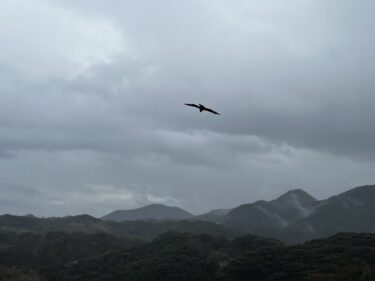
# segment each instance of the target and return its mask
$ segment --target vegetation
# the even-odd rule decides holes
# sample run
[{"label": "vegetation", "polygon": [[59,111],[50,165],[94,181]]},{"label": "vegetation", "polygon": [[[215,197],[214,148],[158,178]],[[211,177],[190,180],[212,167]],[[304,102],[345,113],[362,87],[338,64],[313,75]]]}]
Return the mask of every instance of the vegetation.
[{"label": "vegetation", "polygon": [[22,233],[0,232],[0,264],[8,267],[21,266],[36,269],[55,264],[68,263],[80,259],[88,258],[93,256],[97,256],[112,250],[125,250],[144,243],[143,241],[121,237],[116,237],[103,233],[90,234],[80,233],[75,233],[71,234],[62,232],[52,232],[44,234],[26,233]]},{"label": "vegetation", "polygon": [[44,281],[44,278],[43,278],[36,272],[30,269],[24,268],[16,268],[14,267],[10,268],[2,266],[0,266],[0,281]]},{"label": "vegetation", "polygon": [[60,232],[75,233],[80,232],[89,234],[100,233],[107,233],[119,237],[123,236],[147,240],[151,240],[157,236],[169,231],[184,232],[188,232],[196,234],[202,234],[204,233],[219,236],[224,236],[228,238],[233,238],[239,234],[222,225],[211,222],[203,221],[191,221],[187,220],[175,221],[127,221],[121,222],[109,221],[105,221],[86,215],[73,216],[58,218],[41,218],[7,215],[2,215],[0,218],[0,231],[15,232],[19,233],[30,232],[40,234],[44,234],[50,232]]},{"label": "vegetation", "polygon": [[199,235],[175,233],[170,232],[155,238],[152,242],[123,250],[111,251],[95,257],[40,268],[39,273],[47,280],[60,281],[79,280],[104,281],[108,280],[177,281],[210,280],[215,281],[270,280],[321,281],[330,280],[347,281],[368,281],[375,280],[375,234],[365,234],[343,233],[324,239],[311,241],[301,245],[287,246],[274,239],[264,238],[249,235],[231,240],[221,237],[216,237],[209,235]]},{"label": "vegetation", "polygon": [[96,281],[116,280],[147,281],[191,281],[195,280],[204,281],[287,280],[310,281],[339,280],[368,281],[375,280],[375,234],[342,233],[323,239],[310,241],[300,245],[286,246],[276,239],[247,235],[230,240],[222,236],[214,236],[206,234],[199,234],[168,232],[155,238],[152,242],[148,242],[100,233],[96,234],[53,232],[43,234],[0,232],[0,280],[61,281],[85,280]]},{"label": "vegetation", "polygon": [[297,280],[342,280],[365,281],[375,280],[375,234],[358,234],[342,233],[329,238],[308,242],[302,245],[286,247],[272,247],[260,249],[249,252],[232,262],[225,270],[225,276],[227,276],[227,280],[234,280],[238,281],[245,280]]}]

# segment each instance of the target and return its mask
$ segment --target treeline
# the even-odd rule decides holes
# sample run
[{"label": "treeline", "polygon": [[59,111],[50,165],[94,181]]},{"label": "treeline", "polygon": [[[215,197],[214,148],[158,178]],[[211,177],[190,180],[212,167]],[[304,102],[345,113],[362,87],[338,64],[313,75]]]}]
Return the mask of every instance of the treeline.
[{"label": "treeline", "polygon": [[157,236],[169,231],[184,232],[188,232],[196,234],[200,234],[204,233],[214,235],[221,235],[231,239],[243,233],[239,232],[235,232],[223,226],[212,222],[202,221],[191,221],[187,220],[175,221],[128,221],[118,222],[101,220],[87,215],[83,215],[53,218],[40,218],[23,216],[3,215],[0,218],[0,231],[4,231],[21,233],[28,232],[43,234],[51,232],[58,232],[75,233],[79,232],[91,234],[96,233],[107,233],[119,237],[123,236],[147,240],[151,240]]},{"label": "treeline", "polygon": [[311,241],[300,245],[288,246],[275,239],[248,235],[232,239],[204,234],[179,233],[169,232],[157,237],[151,242],[99,233],[94,234],[54,232],[43,234],[0,232],[0,280],[15,281],[104,281],[122,280],[137,281],[255,281],[335,281],[371,281],[375,280],[375,234],[341,233],[325,239]]},{"label": "treeline", "polygon": [[79,233],[51,232],[43,234],[32,233],[28,232],[24,233],[0,232],[0,265],[8,267],[21,267],[38,269],[56,264],[62,264],[71,262],[77,260],[101,255],[109,251],[119,250],[122,251],[146,243],[141,240],[122,237],[117,237],[104,233],[97,233],[93,234]]},{"label": "treeline", "polygon": [[42,272],[47,281],[89,280],[94,281],[120,280],[141,281],[234,281],[260,280],[311,281],[340,280],[371,281],[375,280],[375,234],[339,234],[329,238],[310,242],[301,245],[287,246],[277,240],[249,235],[231,240],[221,237],[202,235],[167,233],[155,239],[150,243],[122,251],[111,252],[95,258],[81,260],[73,263],[45,268]]}]

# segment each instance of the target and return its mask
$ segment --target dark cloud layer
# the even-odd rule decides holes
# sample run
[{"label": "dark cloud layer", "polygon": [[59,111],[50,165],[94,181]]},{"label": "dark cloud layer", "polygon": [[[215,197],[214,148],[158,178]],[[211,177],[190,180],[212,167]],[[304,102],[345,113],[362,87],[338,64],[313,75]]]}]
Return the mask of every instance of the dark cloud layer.
[{"label": "dark cloud layer", "polygon": [[[372,75],[375,69],[373,52],[375,43],[369,27],[375,24],[371,12],[375,5],[372,1],[278,1],[184,1],[78,1],[36,0],[31,4],[10,0],[1,2],[0,33],[0,69],[0,176],[7,179],[0,184],[3,203],[1,213],[13,206],[9,212],[59,215],[86,212],[100,216],[113,209],[134,207],[153,202],[159,202],[178,205],[194,212],[206,211],[211,208],[226,207],[259,199],[270,199],[291,188],[303,188],[318,197],[325,197],[360,184],[372,183],[375,154],[375,134],[373,127],[375,99]],[[222,113],[222,116],[209,115],[184,106],[185,102],[206,104]],[[26,196],[25,189],[39,194]],[[20,22],[30,21],[27,26]]]}]

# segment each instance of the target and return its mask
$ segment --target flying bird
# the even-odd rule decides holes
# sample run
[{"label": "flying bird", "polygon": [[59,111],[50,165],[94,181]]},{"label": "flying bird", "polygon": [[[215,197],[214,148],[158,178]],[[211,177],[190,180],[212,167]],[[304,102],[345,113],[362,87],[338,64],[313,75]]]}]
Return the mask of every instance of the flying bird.
[{"label": "flying bird", "polygon": [[209,108],[206,108],[204,105],[200,104],[199,105],[193,104],[189,104],[185,103],[185,105],[198,108],[200,112],[205,111],[211,112],[211,113],[219,115],[221,114]]}]

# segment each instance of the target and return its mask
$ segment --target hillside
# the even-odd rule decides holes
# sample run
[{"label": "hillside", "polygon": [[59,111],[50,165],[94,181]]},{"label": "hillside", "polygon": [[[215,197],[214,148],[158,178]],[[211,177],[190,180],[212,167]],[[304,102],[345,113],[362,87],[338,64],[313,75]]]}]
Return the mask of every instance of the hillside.
[{"label": "hillside", "polygon": [[102,217],[103,220],[122,221],[147,220],[181,220],[189,218],[193,216],[193,215],[186,211],[180,208],[176,207],[172,207],[161,204],[150,204],[152,205],[145,206],[140,208],[128,210],[117,210],[109,214]]},{"label": "hillside", "polygon": [[[61,281],[74,280],[131,280],[154,281],[158,280],[181,281],[209,281],[219,276],[220,266],[229,263],[235,256],[240,255],[244,249],[240,247],[242,251],[238,251],[238,245],[242,240],[237,241],[234,243],[223,238],[214,237],[207,235],[199,235],[167,233],[156,238],[150,244],[135,248],[128,251],[119,251],[100,256],[92,259],[88,259],[69,264],[47,268],[43,271],[47,280]],[[282,243],[276,244],[274,240],[257,237],[249,237],[245,240],[254,240],[254,243],[246,243],[242,244],[247,246],[249,251],[261,248],[274,247],[283,247]]]},{"label": "hillside", "polygon": [[242,205],[231,210],[223,219],[225,225],[230,228],[235,229],[239,229],[251,233],[269,236],[277,236],[278,233],[290,225],[312,213],[319,204],[319,201],[314,198],[303,190],[297,189],[299,190],[292,190],[284,194],[275,200],[267,201],[262,200],[254,203]]},{"label": "hillside", "polygon": [[122,236],[147,240],[150,240],[161,234],[169,231],[184,232],[189,232],[197,234],[204,233],[214,235],[221,235],[227,237],[234,237],[241,233],[229,229],[222,225],[205,221],[192,221],[188,220],[172,221],[165,220],[163,221],[127,221],[119,222],[102,220],[86,215],[73,216],[58,218],[40,218],[21,216],[4,215],[0,217],[0,231],[13,232],[19,233],[30,232],[40,234],[51,232],[56,232],[75,233],[79,232],[88,234],[105,233],[119,237]]},{"label": "hillside", "polygon": [[211,212],[198,216],[199,219],[216,222],[225,226],[233,231],[240,233],[250,233],[268,237],[275,237],[289,244],[298,243],[313,239],[321,238],[341,232],[364,232],[375,233],[375,185],[369,185],[354,188],[343,193],[324,200],[319,201],[301,189],[291,190],[274,200],[268,201],[261,200],[249,204],[245,204],[224,212]]},{"label": "hillside", "polygon": [[247,280],[258,281],[301,281],[305,280],[370,281],[375,279],[375,234],[363,234],[343,233],[324,239],[309,242],[302,245],[285,247],[282,243],[272,239],[267,239],[249,235],[232,241],[221,238],[216,238],[206,235],[199,235],[167,233],[155,239],[152,243],[127,250],[108,253],[97,257],[63,265],[59,265],[43,269],[40,273],[45,276],[47,281],[89,280],[94,281],[120,280],[147,281],[213,281],[243,281]]},{"label": "hillside", "polygon": [[375,233],[375,185],[368,185],[355,188],[343,193],[320,202],[319,206],[308,216],[299,220],[287,228],[287,235],[299,238],[300,241],[328,236],[340,232],[370,232]]},{"label": "hillside", "polygon": [[120,250],[124,250],[146,243],[138,239],[132,239],[124,237],[116,237],[112,235],[101,233],[90,234],[78,232],[69,234],[64,232],[50,232],[42,234],[27,232],[23,233],[5,232],[0,232],[0,265],[11,267],[14,266],[20,266],[29,267],[35,269],[56,264],[66,263],[103,254],[109,251]]},{"label": "hillside", "polygon": [[230,209],[216,209],[209,212],[196,216],[194,219],[208,221],[219,223],[224,223],[226,219],[226,215],[232,210]]}]

